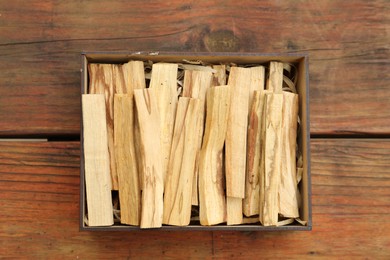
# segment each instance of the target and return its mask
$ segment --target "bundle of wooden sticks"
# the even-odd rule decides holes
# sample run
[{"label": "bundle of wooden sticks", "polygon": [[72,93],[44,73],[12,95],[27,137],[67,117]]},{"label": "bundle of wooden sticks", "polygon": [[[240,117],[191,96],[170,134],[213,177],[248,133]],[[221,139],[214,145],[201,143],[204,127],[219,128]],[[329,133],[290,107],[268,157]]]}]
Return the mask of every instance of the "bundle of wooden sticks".
[{"label": "bundle of wooden sticks", "polygon": [[[182,226],[189,225],[192,220],[199,220],[201,225],[214,225],[224,223],[231,225],[255,223],[266,226],[273,226],[291,223],[299,217],[300,196],[298,186],[302,172],[297,145],[298,111],[298,97],[294,85],[296,70],[292,65],[278,62],[241,67],[234,64],[220,65],[204,65],[161,63],[152,64],[141,61],[131,61],[124,64],[88,64],[89,82],[88,94],[82,94],[84,169],[89,227],[114,225],[112,190],[119,190],[120,223],[145,228],[158,228],[163,224]],[[199,212],[197,216],[192,212]]]}]

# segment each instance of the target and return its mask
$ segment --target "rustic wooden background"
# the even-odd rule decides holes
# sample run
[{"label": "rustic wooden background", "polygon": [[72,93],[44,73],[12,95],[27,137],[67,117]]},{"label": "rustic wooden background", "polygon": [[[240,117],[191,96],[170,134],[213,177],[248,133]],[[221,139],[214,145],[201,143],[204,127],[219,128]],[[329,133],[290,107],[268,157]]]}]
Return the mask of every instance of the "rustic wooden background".
[{"label": "rustic wooden background", "polygon": [[[390,259],[390,84],[390,2],[386,0],[252,1],[199,0],[195,1],[110,1],[106,0],[86,1],[0,0],[0,138],[48,138],[49,142],[0,142],[0,258],[12,257],[49,259],[146,258],[158,257],[175,258],[297,258],[315,257]],[[125,232],[78,232],[80,89],[80,52],[84,50],[97,51],[124,50],[214,52],[224,51],[241,52],[307,52],[310,56],[310,99],[312,152],[313,232],[163,232],[159,231]]]}]

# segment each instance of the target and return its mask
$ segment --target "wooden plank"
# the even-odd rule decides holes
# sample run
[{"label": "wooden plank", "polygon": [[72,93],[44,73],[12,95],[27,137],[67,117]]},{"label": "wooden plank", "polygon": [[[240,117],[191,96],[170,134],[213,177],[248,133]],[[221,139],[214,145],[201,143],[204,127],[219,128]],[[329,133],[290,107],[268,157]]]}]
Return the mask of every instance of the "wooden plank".
[{"label": "wooden plank", "polygon": [[199,164],[199,195],[200,223],[203,225],[213,225],[221,223],[225,221],[226,212],[225,197],[223,183],[220,177],[222,174],[217,172],[222,170],[221,164],[222,152],[226,134],[230,97],[230,86],[220,86],[218,87],[210,88],[207,93],[207,107],[206,124]]},{"label": "wooden plank", "polygon": [[[183,97],[188,97],[197,98],[201,100],[201,117],[199,118],[200,122],[199,121],[200,126],[198,136],[198,151],[200,152],[204,130],[204,123],[206,103],[206,98],[207,88],[211,87],[213,76],[212,72],[204,71],[194,71],[186,70],[184,75],[183,92]],[[192,199],[192,205],[198,205],[198,179],[199,157],[196,161],[196,165],[195,167],[196,171],[194,176],[193,185],[192,192],[193,190]]]},{"label": "wooden plank", "polygon": [[279,201],[278,197],[281,174],[282,144],[282,116],[283,94],[267,93],[265,100],[265,127],[264,150],[264,174],[262,177],[262,187],[259,188],[264,192],[263,197],[260,193],[260,214],[259,218],[261,223],[265,226],[273,226],[277,225],[278,219]]},{"label": "wooden plank", "polygon": [[163,175],[163,167],[162,148],[160,130],[160,115],[158,107],[157,94],[157,90],[153,89],[139,89],[134,90],[134,94],[140,131],[141,144],[141,165],[139,169],[142,173],[143,180],[142,195],[142,202],[141,219],[140,228],[154,228],[162,226],[163,210],[163,192],[164,188]]},{"label": "wooden plank", "polygon": [[199,119],[202,115],[202,101],[199,99],[185,98],[183,97],[179,99],[174,130],[171,152],[164,195],[164,206],[163,223],[165,224],[182,226],[189,225],[191,216],[192,196],[192,191],[195,172],[195,164],[198,152],[198,145],[199,143],[198,134],[200,130]]},{"label": "wooden plank", "polygon": [[230,72],[228,85],[231,87],[231,97],[228,121],[228,125],[226,139],[226,188],[227,196],[239,198],[244,198],[245,194],[245,181],[246,161],[246,157],[248,110],[249,96],[250,90],[251,70],[247,68],[232,67]]},{"label": "wooden plank", "polygon": [[113,65],[109,64],[94,64],[90,63],[88,67],[90,80],[89,85],[89,94],[104,94],[105,100],[107,129],[108,139],[108,147],[110,162],[110,170],[113,190],[118,190],[118,177],[116,169],[115,155],[114,142],[114,124],[113,120],[114,112],[114,95],[116,91],[115,88],[113,75],[114,73]]},{"label": "wooden plank", "polygon": [[[390,105],[388,101],[390,76],[390,68],[388,64],[390,35],[386,33],[388,29],[388,0],[369,1],[357,0],[352,2],[339,0],[316,3],[306,0],[297,5],[290,1],[279,2],[265,1],[260,9],[257,2],[246,2],[247,11],[244,19],[234,19],[234,26],[226,21],[226,17],[242,17],[242,2],[233,2],[211,5],[205,2],[194,3],[189,6],[178,0],[171,0],[169,6],[152,3],[143,3],[139,5],[129,5],[125,2],[118,2],[107,9],[107,2],[54,2],[46,3],[36,0],[32,4],[21,7],[19,1],[8,1],[2,4],[2,19],[0,35],[0,105],[0,136],[27,135],[77,135],[80,131],[80,51],[156,50],[192,52],[236,52],[267,53],[306,52],[310,58],[311,129],[313,134],[363,134],[371,133],[386,134],[390,132]],[[217,13],[220,15],[200,24],[194,21],[201,16],[208,17]],[[298,32],[291,30],[291,26],[303,29]],[[350,17],[373,18],[369,19],[350,19]],[[275,44],[257,44],[271,41]],[[267,26],[253,26],[254,23]],[[327,26],[321,26],[325,21]]]},{"label": "wooden plank", "polygon": [[[365,258],[369,255],[376,259],[388,259],[390,255],[390,238],[386,230],[390,230],[390,222],[377,220],[384,219],[390,214],[390,171],[390,139],[311,139],[311,158],[313,205],[313,230],[309,232],[241,232],[197,231],[163,232],[159,230],[124,232],[80,232],[78,228],[79,205],[80,142],[0,142],[0,205],[1,209],[0,222],[8,224],[1,226],[1,245],[0,258],[63,258],[65,253],[71,258],[90,259],[103,258],[112,256],[112,248],[115,248],[115,255],[120,258],[140,258],[185,257],[189,255],[195,258],[256,258],[260,255],[265,258],[282,258],[288,255],[292,258],[309,258],[315,256],[326,258]],[[373,230],[380,230],[373,236]],[[273,247],[277,243],[277,249]]]},{"label": "wooden plank", "polygon": [[283,92],[282,128],[282,157],[281,172],[279,188],[279,213],[285,217],[294,218],[299,217],[298,202],[299,196],[298,191],[298,187],[296,157],[297,132],[298,112],[299,109],[298,104],[298,95],[293,93]]},{"label": "wooden plank", "polygon": [[169,160],[169,156],[171,148],[173,131],[176,111],[178,99],[177,88],[177,78],[178,66],[177,64],[161,63],[155,63],[152,67],[152,74],[149,88],[156,88],[156,96],[158,103],[158,109],[161,121],[160,130],[161,128],[161,135],[163,163],[163,178],[165,184],[165,178],[168,168]]},{"label": "wooden plank", "polygon": [[139,225],[141,212],[141,190],[140,186],[136,150],[135,152],[134,126],[133,95],[125,94],[115,94],[114,99],[114,136],[115,154],[118,177],[121,220],[122,224]]},{"label": "wooden plank", "polygon": [[88,213],[88,226],[108,226],[113,224],[113,213],[111,193],[111,184],[109,164],[109,156],[107,142],[106,111],[104,95],[99,94],[97,95],[82,95],[83,124],[84,156],[84,165],[86,194]]}]

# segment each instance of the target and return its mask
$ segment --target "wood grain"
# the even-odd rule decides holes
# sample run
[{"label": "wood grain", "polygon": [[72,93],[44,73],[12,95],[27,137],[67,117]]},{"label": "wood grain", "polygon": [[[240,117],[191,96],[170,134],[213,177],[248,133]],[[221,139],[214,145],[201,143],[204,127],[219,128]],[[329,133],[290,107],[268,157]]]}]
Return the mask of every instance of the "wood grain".
[{"label": "wood grain", "polygon": [[313,225],[313,232],[207,232],[197,231],[163,232],[159,231],[109,232],[79,232],[78,226],[79,210],[79,142],[0,142],[0,222],[8,224],[0,226],[0,258],[76,258],[83,259],[112,257],[113,247],[117,258],[144,258],[163,257],[181,258],[190,255],[195,258],[256,258],[260,255],[265,258],[283,257],[287,255],[299,259],[316,256],[324,258],[363,258],[386,259],[390,257],[390,238],[388,234],[390,223],[384,220],[390,213],[390,171],[390,141],[385,139],[368,140],[316,139],[312,141]]},{"label": "wood grain", "polygon": [[[34,0],[23,6],[20,0],[2,2],[0,25],[0,93],[0,135],[47,135],[78,134],[80,122],[80,51],[85,50],[107,51],[126,50],[193,51],[229,51],[271,53],[306,52],[310,57],[310,67],[311,129],[314,134],[345,134],[390,133],[390,105],[388,101],[390,76],[389,55],[390,36],[388,32],[389,8],[387,0],[364,1],[325,0],[320,2],[305,0],[298,4],[294,1],[228,1],[216,0],[187,3],[177,0],[170,0],[169,5],[162,1],[133,1],[131,5],[123,1],[113,3],[105,1],[48,1]],[[346,99],[350,102],[338,102]]]}]

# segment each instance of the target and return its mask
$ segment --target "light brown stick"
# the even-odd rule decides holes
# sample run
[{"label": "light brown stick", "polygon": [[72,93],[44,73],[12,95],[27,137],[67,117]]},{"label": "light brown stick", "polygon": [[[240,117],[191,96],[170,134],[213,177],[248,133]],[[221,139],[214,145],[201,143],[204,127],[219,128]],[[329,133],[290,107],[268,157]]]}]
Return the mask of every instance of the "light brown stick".
[{"label": "light brown stick", "polygon": [[245,197],[243,203],[243,211],[246,216],[251,216],[259,214],[260,197],[260,187],[259,183],[260,173],[261,145],[262,122],[264,103],[264,98],[265,96],[264,91],[255,91],[254,94],[252,107],[249,118],[248,135],[247,163],[247,171],[246,180]]},{"label": "light brown stick", "polygon": [[213,65],[212,68],[216,71],[213,75],[213,79],[212,86],[215,86],[226,85],[226,78],[227,80],[226,73],[226,65]]},{"label": "light brown stick", "polygon": [[158,109],[161,121],[160,124],[161,134],[163,166],[163,177],[164,181],[168,169],[169,157],[172,141],[173,130],[178,99],[177,88],[177,78],[178,66],[177,64],[159,63],[155,63],[152,67],[152,72],[150,86],[151,89],[156,89],[156,96],[158,103]]},{"label": "light brown stick", "polygon": [[282,157],[281,180],[279,188],[279,213],[285,217],[295,218],[299,217],[298,202],[298,186],[296,167],[296,146],[297,132],[298,110],[298,95],[293,93],[283,92],[284,101],[283,99],[282,124]]},{"label": "light brown stick", "polygon": [[263,199],[260,206],[260,221],[264,226],[277,225],[278,219],[279,203],[278,198],[280,178],[282,147],[282,116],[283,94],[277,94],[271,93],[266,95],[265,108],[265,135],[264,152],[265,156],[264,165],[263,188]]},{"label": "light brown stick", "polygon": [[190,224],[191,210],[192,190],[195,171],[195,162],[197,155],[199,141],[198,136],[199,130],[198,119],[201,115],[201,109],[202,103],[200,99],[184,98],[180,98],[178,104],[177,112],[169,164],[165,187],[163,223],[165,224],[182,226]]},{"label": "light brown stick", "polygon": [[139,89],[134,91],[134,95],[137,111],[137,115],[140,128],[141,150],[141,155],[142,159],[139,169],[142,173],[143,178],[142,199],[141,222],[140,224],[141,228],[153,228],[162,226],[163,208],[163,172],[160,133],[160,114],[158,109],[157,92],[155,89]]},{"label": "light brown stick", "polygon": [[218,87],[210,88],[207,93],[207,108],[205,132],[200,156],[199,171],[199,191],[200,221],[202,225],[212,225],[224,222],[226,213],[225,197],[222,180],[219,176],[223,175],[217,171],[222,170],[221,154],[223,149],[226,134],[230,97],[229,86],[220,86]]},{"label": "light brown stick", "polygon": [[282,93],[283,79],[283,63],[281,62],[270,62],[269,75],[269,79],[268,77],[266,89],[271,91],[275,93]]},{"label": "light brown stick", "polygon": [[119,194],[121,214],[121,224],[139,225],[140,221],[141,207],[141,190],[139,186],[139,176],[138,172],[134,141],[134,124],[133,101],[133,95],[115,94],[114,101],[114,122],[115,126],[114,130],[115,154],[119,185]]},{"label": "light brown stick", "polygon": [[145,77],[144,69],[144,65],[142,61],[129,61],[129,62],[122,65],[122,69],[124,77],[126,89],[126,93],[132,95],[134,89],[144,89],[146,88]]},{"label": "light brown stick", "polygon": [[106,105],[106,116],[108,140],[108,147],[110,162],[110,170],[112,182],[112,190],[118,190],[118,178],[116,168],[114,142],[114,123],[113,119],[114,115],[114,98],[115,90],[113,80],[113,65],[109,64],[94,64],[92,63],[88,65],[90,81],[89,88],[90,86],[90,94],[104,94]]},{"label": "light brown stick", "polygon": [[113,213],[111,191],[111,180],[109,168],[109,157],[107,143],[106,112],[104,95],[95,95],[83,94],[82,99],[83,129],[84,163],[85,171],[86,192],[88,213],[88,226],[108,226],[113,224]]},{"label": "light brown stick", "polygon": [[[123,91],[123,93],[130,94],[133,98],[134,89],[144,89],[146,88],[144,68],[144,65],[142,61],[129,61],[121,66],[123,77],[125,84]],[[142,160],[140,148],[140,139],[139,126],[137,116],[134,116],[134,142],[136,156],[138,163]],[[142,183],[143,179],[141,175],[141,171],[138,171],[139,175],[140,188],[142,189],[143,185]],[[134,113],[136,113],[135,103],[133,106]],[[117,88],[116,93],[120,93]]]},{"label": "light brown stick", "polygon": [[[200,99],[201,103],[201,116],[198,123],[199,127],[198,140],[198,153],[200,152],[204,130],[204,124],[206,101],[206,93],[209,87],[211,87],[212,81],[212,73],[209,71],[192,71],[186,70],[184,76],[183,93],[183,97],[187,97],[196,98]],[[199,154],[196,162],[192,193],[192,205],[198,205],[198,178],[199,158]]]}]

